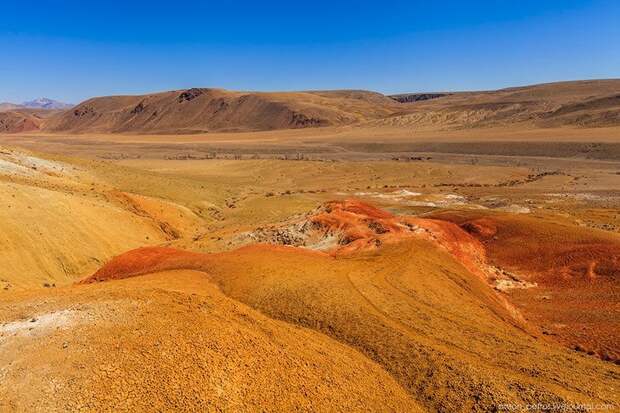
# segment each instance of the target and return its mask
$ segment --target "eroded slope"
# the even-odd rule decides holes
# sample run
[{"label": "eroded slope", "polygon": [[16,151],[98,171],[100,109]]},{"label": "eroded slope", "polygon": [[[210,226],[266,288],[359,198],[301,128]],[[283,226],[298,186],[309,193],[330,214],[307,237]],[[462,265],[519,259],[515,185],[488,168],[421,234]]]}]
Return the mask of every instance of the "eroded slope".
[{"label": "eroded slope", "polygon": [[2,247],[0,251],[0,287],[3,293],[23,289],[49,287],[71,283],[77,278],[82,277],[95,270],[111,257],[129,249],[141,246],[160,243],[185,235],[190,236],[202,222],[192,212],[181,206],[155,198],[136,195],[117,190],[99,177],[83,163],[72,163],[18,150],[0,148],[0,222]]},{"label": "eroded slope", "polygon": [[431,217],[457,224],[484,243],[490,263],[502,269],[501,273],[512,282],[505,293],[536,323],[542,325],[544,333],[557,339],[578,350],[595,354],[606,360],[620,362],[620,351],[618,347],[620,308],[619,286],[620,274],[620,237],[616,234],[543,219],[519,215],[481,211],[448,211],[434,213]]},{"label": "eroded slope", "polygon": [[21,295],[0,304],[0,411],[223,411],[363,411],[369,409],[379,411],[421,411],[415,401],[385,371],[358,352],[319,333],[268,318],[251,308],[224,296],[201,272],[177,271],[116,282]]},{"label": "eroded slope", "polygon": [[[249,246],[238,250],[216,254],[193,253],[167,248],[146,248],[133,251],[116,258],[88,279],[86,283],[129,277],[162,270],[187,269],[202,271],[227,295],[274,318],[313,329],[356,349],[380,365],[425,408],[434,411],[489,411],[503,404],[568,403],[618,403],[611,389],[618,385],[618,366],[567,349],[536,335],[484,277],[467,269],[462,259],[462,251],[449,248],[450,243],[470,236],[455,225],[447,232],[444,226],[418,225],[422,230],[410,229],[395,217],[358,203],[325,211],[328,215],[335,211],[343,218],[337,228],[343,241],[335,245],[330,253],[283,246]],[[360,242],[364,237],[350,238],[352,228],[382,242]],[[322,226],[315,230],[334,231],[334,226]],[[356,216],[365,218],[351,227]],[[359,248],[347,249],[348,245],[356,243]],[[374,218],[383,228],[371,223]],[[461,238],[453,236],[460,231]],[[467,255],[476,251],[470,248]]]}]

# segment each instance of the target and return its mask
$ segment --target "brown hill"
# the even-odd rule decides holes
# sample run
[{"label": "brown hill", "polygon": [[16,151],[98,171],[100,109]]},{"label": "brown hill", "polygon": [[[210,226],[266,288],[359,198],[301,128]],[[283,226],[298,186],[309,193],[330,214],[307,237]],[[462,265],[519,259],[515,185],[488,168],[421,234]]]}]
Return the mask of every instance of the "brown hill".
[{"label": "brown hill", "polygon": [[[511,125],[546,127],[569,126],[591,127],[614,126],[620,125],[620,79],[610,79],[551,83],[481,92],[463,92],[447,94],[425,94],[427,98],[410,103],[403,112],[373,123],[377,125],[410,126],[445,129],[460,128],[493,127]],[[396,95],[395,99],[404,100],[411,95],[410,101],[421,94]]]},{"label": "brown hill", "polygon": [[34,131],[40,129],[42,121],[42,119],[34,114],[23,111],[8,110],[8,111],[0,112],[0,133],[14,133]]},{"label": "brown hill", "polygon": [[196,88],[135,96],[113,96],[92,98],[49,119],[42,127],[45,131],[83,133],[143,133],[166,134],[214,132],[235,132],[350,125],[413,127],[439,130],[517,125],[524,127],[556,127],[561,126],[596,127],[620,125],[620,79],[553,83],[479,92],[433,93],[417,93],[388,96],[368,91],[242,92],[218,89]]},{"label": "brown hill", "polygon": [[246,131],[296,128],[350,124],[386,116],[398,110],[398,103],[378,93],[362,91],[341,91],[276,93],[236,92],[217,89],[203,89],[196,88],[139,96],[118,96],[94,98],[86,101],[50,121],[45,127],[48,131],[96,132],[112,132],[192,133],[214,131]]},{"label": "brown hill", "polygon": [[364,130],[378,130],[387,127],[400,132],[462,130],[488,128],[509,128],[515,131],[546,128],[592,128],[620,126],[620,79],[552,83],[482,92],[418,93],[388,96],[366,91],[324,91],[268,93],[264,92],[237,92],[218,89],[192,89],[137,96],[109,96],[90,99],[69,110],[41,111],[22,109],[0,111],[0,133],[15,133],[39,130],[56,133],[183,134],[214,132],[240,132],[355,125]]}]

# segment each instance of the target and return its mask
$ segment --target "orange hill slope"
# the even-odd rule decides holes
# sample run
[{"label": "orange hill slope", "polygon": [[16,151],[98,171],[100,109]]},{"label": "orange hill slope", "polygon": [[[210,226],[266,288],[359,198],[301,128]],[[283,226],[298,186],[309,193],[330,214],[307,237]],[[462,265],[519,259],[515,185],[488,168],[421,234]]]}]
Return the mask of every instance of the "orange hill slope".
[{"label": "orange hill slope", "polygon": [[[112,261],[98,275],[98,279],[126,276],[134,270],[147,273],[167,268],[186,268],[199,269],[218,285],[225,295],[273,318],[320,332],[360,352],[381,366],[423,407],[432,411],[490,411],[500,403],[576,403],[581,402],[618,403],[609,388],[617,385],[618,367],[533,338],[515,326],[509,314],[497,302],[491,289],[476,276],[472,275],[446,253],[436,249],[428,241],[412,240],[385,246],[379,252],[364,252],[335,258],[325,254],[292,247],[252,246],[231,252],[211,255],[191,254],[170,249],[144,249],[131,252]],[[138,289],[140,277],[136,277],[133,286]]]},{"label": "orange hill slope", "polygon": [[[618,404],[617,394],[609,390],[618,387],[619,367],[569,350],[527,333],[501,298],[480,275],[473,274],[460,262],[458,253],[447,247],[446,227],[462,234],[458,239],[468,240],[469,234],[452,224],[443,226],[439,220],[431,230],[405,229],[406,223],[391,215],[355,201],[329,204],[313,231],[338,231],[341,241],[328,253],[288,246],[256,245],[229,252],[214,254],[191,253],[168,248],[145,248],[132,251],[118,257],[83,282],[88,284],[166,270],[189,269],[204,272],[206,278],[217,284],[225,295],[273,318],[316,331],[357,350],[386,370],[424,408],[431,411],[486,411],[497,409],[500,404],[573,403]],[[382,242],[360,242],[364,236],[351,240],[351,233],[363,234],[368,228],[374,232],[365,234]],[[361,244],[348,251],[346,242]],[[418,228],[424,228],[420,219]]]},{"label": "orange hill slope", "polygon": [[[324,251],[333,256],[347,255],[361,251],[373,251],[386,244],[393,244],[413,238],[430,240],[442,249],[450,253],[471,272],[486,280],[484,247],[476,238],[452,223],[405,216],[397,216],[358,200],[329,201],[300,221],[271,228],[262,228],[259,236],[253,235],[252,239],[269,243],[310,247],[306,251],[317,250]],[[90,282],[141,274],[147,271],[174,269],[182,262],[183,268],[204,269],[205,258],[203,254],[164,248],[134,250],[137,258],[131,259],[133,252],[126,253],[120,262],[116,260],[109,263],[83,282]],[[291,235],[291,231],[296,231],[295,236]],[[328,239],[331,242],[320,242]]]},{"label": "orange hill slope", "polygon": [[237,92],[218,89],[194,88],[139,96],[114,96],[93,98],[82,103],[47,123],[45,129],[51,131],[131,133],[187,133],[217,131],[246,131],[297,128],[350,124],[385,116],[395,112],[401,104],[378,93],[363,91],[288,92],[272,93],[250,92]]},{"label": "orange hill slope", "polygon": [[620,300],[618,293],[620,285],[620,237],[616,234],[543,219],[519,215],[481,211],[434,212],[430,217],[455,223],[481,241],[484,245],[489,263],[499,268],[516,285],[531,284],[536,288],[509,288],[506,292],[534,323],[542,326],[544,333],[557,338],[573,348],[599,355],[603,359],[620,362],[619,336]]},{"label": "orange hill slope", "polygon": [[[326,252],[281,245],[252,245],[229,252],[205,254],[161,247],[139,248],[116,257],[83,282],[70,287],[12,294],[0,303],[0,407],[5,410],[29,411],[104,410],[202,410],[399,411],[427,411],[450,412],[497,411],[508,405],[619,405],[620,366],[562,347],[523,325],[485,276],[486,244],[452,222],[395,216],[357,201],[331,202],[307,218],[309,238],[321,233],[338,239]],[[478,275],[465,267],[464,255],[482,267]],[[464,250],[450,244],[469,244]]]},{"label": "orange hill slope", "polygon": [[0,411],[265,411],[422,411],[410,395],[378,365],[355,350],[317,332],[274,320],[245,305],[225,296],[199,272],[177,271],[115,282],[23,294],[0,301]]}]

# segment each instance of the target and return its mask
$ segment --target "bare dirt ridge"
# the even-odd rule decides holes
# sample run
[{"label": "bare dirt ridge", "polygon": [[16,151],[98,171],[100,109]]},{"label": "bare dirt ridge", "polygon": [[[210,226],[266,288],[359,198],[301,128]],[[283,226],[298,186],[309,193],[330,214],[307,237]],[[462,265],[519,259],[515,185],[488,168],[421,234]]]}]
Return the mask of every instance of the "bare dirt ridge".
[{"label": "bare dirt ridge", "polygon": [[[399,217],[355,200],[330,202],[308,218],[326,236],[339,231],[339,242],[326,252],[297,247],[262,244],[215,254],[194,253],[171,248],[141,248],[116,257],[80,284],[95,285],[103,281],[120,280],[170,270],[200,271],[205,274],[204,283],[214,282],[226,296],[239,301],[273,318],[316,331],[357,350],[387,371],[421,408],[433,411],[488,411],[500,404],[564,403],[569,404],[593,402],[614,404],[615,400],[605,389],[617,381],[618,366],[554,344],[554,340],[541,333],[535,322],[524,319],[506,294],[493,288],[485,244],[469,234],[474,233],[437,217],[429,219]],[[457,393],[447,390],[458,386]]]}]

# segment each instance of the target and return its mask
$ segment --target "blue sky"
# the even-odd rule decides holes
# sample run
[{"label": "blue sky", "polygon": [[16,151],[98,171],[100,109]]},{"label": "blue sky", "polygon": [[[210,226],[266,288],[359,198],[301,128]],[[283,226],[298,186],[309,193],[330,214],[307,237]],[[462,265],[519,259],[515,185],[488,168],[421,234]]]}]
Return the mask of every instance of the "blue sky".
[{"label": "blue sky", "polygon": [[0,101],[18,102],[42,96],[74,103],[92,96],[141,93],[197,86],[247,90],[368,89],[388,93],[398,92],[488,89],[561,80],[620,77],[620,2],[612,0],[416,1],[225,1],[42,1],[5,1],[0,12]]}]

